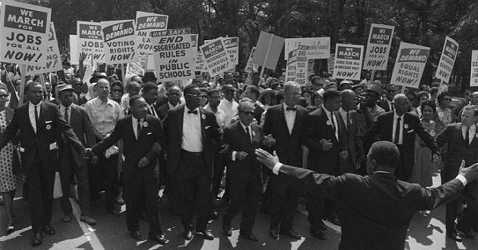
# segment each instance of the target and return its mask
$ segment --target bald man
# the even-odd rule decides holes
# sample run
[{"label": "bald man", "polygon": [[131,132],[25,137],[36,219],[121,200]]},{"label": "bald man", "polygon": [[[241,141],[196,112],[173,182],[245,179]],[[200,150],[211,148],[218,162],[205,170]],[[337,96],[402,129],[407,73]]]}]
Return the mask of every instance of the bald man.
[{"label": "bald man", "polygon": [[377,140],[394,142],[400,151],[400,159],[401,161],[397,168],[396,173],[397,178],[401,180],[407,181],[411,176],[414,165],[415,141],[415,135],[418,135],[434,153],[438,150],[431,135],[427,133],[421,125],[419,119],[416,115],[408,113],[409,105],[407,97],[403,94],[397,94],[394,98],[394,110],[379,115],[368,132],[365,137],[365,141],[370,145]]}]

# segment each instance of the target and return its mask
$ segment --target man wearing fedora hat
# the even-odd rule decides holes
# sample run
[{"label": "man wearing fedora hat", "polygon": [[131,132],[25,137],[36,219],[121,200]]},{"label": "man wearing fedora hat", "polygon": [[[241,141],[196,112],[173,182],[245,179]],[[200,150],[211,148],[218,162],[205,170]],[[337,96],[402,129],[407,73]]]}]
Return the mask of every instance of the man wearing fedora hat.
[{"label": "man wearing fedora hat", "polygon": [[[90,198],[88,174],[88,163],[84,158],[73,150],[70,144],[66,139],[59,138],[59,148],[60,170],[63,193],[61,200],[61,207],[64,213],[61,221],[68,222],[72,220],[72,207],[69,198],[69,188],[71,183],[72,175],[76,177],[78,184],[78,195],[81,212],[80,220],[94,226],[96,222],[90,215]],[[58,97],[61,102],[59,106],[59,111],[63,114],[66,121],[70,125],[84,147],[90,147],[95,144],[95,138],[94,131],[89,118],[84,108],[73,103],[73,94],[74,90],[72,86],[68,84],[61,84],[57,86],[58,93]]]}]

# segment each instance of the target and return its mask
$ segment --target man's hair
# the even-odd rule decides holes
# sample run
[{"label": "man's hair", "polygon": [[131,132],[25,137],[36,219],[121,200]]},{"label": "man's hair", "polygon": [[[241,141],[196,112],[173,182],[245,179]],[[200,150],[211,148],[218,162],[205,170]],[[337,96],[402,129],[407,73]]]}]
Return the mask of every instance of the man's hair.
[{"label": "man's hair", "polygon": [[256,98],[258,98],[260,94],[260,93],[259,89],[255,86],[248,86],[247,89],[249,89],[251,93],[255,94]]},{"label": "man's hair", "polygon": [[465,111],[469,110],[473,110],[474,112],[474,117],[478,116],[478,106],[476,105],[468,105],[466,106],[465,106],[463,110]]},{"label": "man's hair", "polygon": [[188,86],[184,87],[183,91],[184,95],[190,94],[194,88],[198,88],[198,86],[197,85],[189,84],[191,85],[186,85]]},{"label": "man's hair", "polygon": [[220,94],[220,90],[216,88],[212,88],[208,90],[208,97],[211,97],[213,94],[218,93]]},{"label": "man's hair", "polygon": [[389,166],[395,168],[399,162],[400,160],[400,155],[399,151],[397,147],[394,143],[387,141],[380,141],[373,143],[369,151],[369,156],[371,160],[375,160],[376,163],[380,165],[384,165]]},{"label": "man's hair", "polygon": [[341,97],[341,93],[339,91],[335,90],[328,90],[324,92],[323,97],[323,101],[324,103],[331,99],[339,97]]},{"label": "man's hair", "polygon": [[246,106],[252,105],[250,106],[254,107],[254,103],[249,99],[243,98],[239,103],[238,108],[238,112],[242,112]]},{"label": "man's hair", "polygon": [[129,106],[132,107],[133,107],[135,102],[139,99],[143,97],[139,95],[135,95],[131,97],[130,96],[129,102]]},{"label": "man's hair", "polygon": [[154,82],[146,82],[148,83],[144,84],[143,89],[143,93],[147,93],[150,90],[154,89],[158,89],[158,87],[156,83]]},{"label": "man's hair", "polygon": [[437,97],[438,102],[440,102],[444,100],[445,96],[450,96],[448,92],[444,91],[445,92],[441,92]]},{"label": "man's hair", "polygon": [[29,82],[26,86],[25,90],[28,91],[29,91],[32,86],[38,85],[43,86],[38,82],[34,81],[30,81],[32,82]]},{"label": "man's hair", "polygon": [[284,91],[287,91],[288,88],[296,87],[300,87],[300,84],[296,82],[292,81],[287,81],[289,82],[286,82],[283,86]]},{"label": "man's hair", "polygon": [[430,95],[433,95],[437,93],[439,89],[437,88],[439,87],[434,87],[430,88]]}]

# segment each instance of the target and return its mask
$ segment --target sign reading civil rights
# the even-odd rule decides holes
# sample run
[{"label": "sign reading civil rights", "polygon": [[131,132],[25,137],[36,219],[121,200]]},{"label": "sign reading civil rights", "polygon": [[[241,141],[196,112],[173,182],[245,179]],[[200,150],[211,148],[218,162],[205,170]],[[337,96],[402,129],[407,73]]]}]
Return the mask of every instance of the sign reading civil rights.
[{"label": "sign reading civil rights", "polygon": [[342,44],[336,44],[335,57],[333,73],[333,78],[352,80],[360,80],[360,77],[362,68],[362,64],[363,52],[364,48],[362,45]]},{"label": "sign reading civil rights", "polygon": [[37,66],[31,65],[27,65],[26,71],[26,75],[33,75],[58,71],[62,69],[61,57],[55,32],[54,23],[50,21],[49,35],[48,44],[48,48],[46,52],[46,63],[44,66],[36,65]]},{"label": "sign reading civil rights", "polygon": [[310,59],[328,59],[330,56],[330,37],[315,37],[311,38],[285,38],[285,48],[284,46],[285,53],[285,60],[288,60],[288,56],[290,51],[297,49],[299,45],[304,45],[308,46],[307,57]]},{"label": "sign reading civil rights", "polygon": [[458,53],[459,45],[456,41],[447,36],[444,44],[441,56],[436,72],[436,78],[441,80],[447,83],[449,83],[450,78],[454,65],[457,54]]},{"label": "sign reading civil rights", "polygon": [[197,34],[190,34],[190,28],[183,28],[181,29],[171,29],[163,31],[155,31],[151,32],[151,42],[153,46],[153,53],[155,65],[155,72],[158,78],[158,81],[165,81],[189,79],[194,77],[196,68],[197,46]]},{"label": "sign reading civil rights", "polygon": [[89,60],[93,61],[93,64],[105,62],[105,55],[103,49],[104,45],[103,38],[103,33],[101,27],[101,23],[97,22],[93,22],[77,21],[77,50],[79,54],[86,53]]},{"label": "sign reading civil rights", "polygon": [[363,69],[372,70],[386,70],[387,68],[388,61],[394,29],[394,26],[391,26],[379,24],[372,24],[369,36]]},{"label": "sign reading civil rights", "polygon": [[478,50],[473,50],[472,52],[471,61],[470,80],[470,87],[473,87],[478,86]]},{"label": "sign reading civil rights", "polygon": [[121,20],[119,21],[111,21],[101,22],[102,29],[104,36],[104,44],[105,62],[108,64],[116,64],[132,62],[137,62],[139,54],[135,52],[135,44],[136,38],[134,24],[134,20]]},{"label": "sign reading civil rights", "polygon": [[225,47],[223,40],[220,38],[214,40],[209,43],[205,44],[200,47],[201,52],[203,53],[206,64],[208,68],[210,76],[213,77],[219,74],[223,73],[229,69],[230,57]]},{"label": "sign reading civil rights", "polygon": [[406,87],[417,88],[419,87],[420,82],[428,57],[430,50],[430,48],[418,45],[402,42],[401,42],[396,59],[396,60],[390,83],[392,84]]},{"label": "sign reading civil rights", "polygon": [[51,13],[51,9],[33,5],[6,0],[2,0],[0,23],[0,51],[0,61],[14,63],[39,66],[45,66],[47,61],[46,52],[48,48],[48,37],[50,25]]},{"label": "sign reading civil rights", "polygon": [[136,14],[136,51],[141,54],[151,54],[152,52],[151,38],[150,37],[151,31],[158,31],[167,29],[168,19],[168,15],[162,15],[160,14],[137,11]]}]

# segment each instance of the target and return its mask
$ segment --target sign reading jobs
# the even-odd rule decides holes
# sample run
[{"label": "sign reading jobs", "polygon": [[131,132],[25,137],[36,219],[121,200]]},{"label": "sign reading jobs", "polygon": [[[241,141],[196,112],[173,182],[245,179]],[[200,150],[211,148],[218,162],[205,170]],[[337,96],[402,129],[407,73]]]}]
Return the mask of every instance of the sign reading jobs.
[{"label": "sign reading jobs", "polygon": [[228,66],[230,62],[230,58],[226,50],[222,39],[219,38],[207,44],[202,45],[200,48],[204,56],[209,72],[212,78],[213,77],[228,70]]},{"label": "sign reading jobs", "polygon": [[44,73],[55,72],[63,69],[62,68],[61,57],[55,32],[54,23],[50,22],[49,34],[48,45],[48,49],[45,54],[47,59],[46,64],[42,66],[36,65],[27,65],[26,71],[26,75],[34,75]]},{"label": "sign reading jobs", "polygon": [[418,88],[425,66],[430,50],[430,48],[409,43],[401,42],[395,64],[391,79],[391,84],[408,87]]},{"label": "sign reading jobs", "polygon": [[333,78],[352,80],[360,80],[360,78],[362,67],[363,47],[362,45],[342,44],[337,44],[336,47],[335,60],[333,74]]},{"label": "sign reading jobs", "polygon": [[103,33],[101,27],[101,23],[91,22],[77,21],[78,45],[78,53],[87,53],[87,58],[93,61],[93,63],[104,63],[105,61],[103,48],[104,46],[103,37]]},{"label": "sign reading jobs", "polygon": [[0,41],[0,61],[14,63],[30,65],[37,65],[42,66],[46,64],[46,57],[44,52],[48,50],[48,36],[51,14],[51,9],[38,6],[3,0],[1,8],[2,17],[0,19],[0,34],[2,34]]},{"label": "sign reading jobs", "polygon": [[436,78],[437,78],[447,83],[449,83],[449,81],[454,65],[457,54],[458,53],[459,45],[456,41],[447,36],[444,45],[439,63],[436,72]]},{"label": "sign reading jobs", "polygon": [[394,31],[394,26],[383,25],[379,24],[372,24],[369,36],[366,54],[363,69],[372,70],[386,70],[389,56],[392,39]]},{"label": "sign reading jobs", "polygon": [[195,76],[197,47],[197,34],[189,34],[191,29],[187,28],[182,29],[173,29],[162,31],[155,31],[151,32],[151,41],[153,45],[153,54],[155,65],[155,72],[158,77],[158,81],[165,81],[189,79]]},{"label": "sign reading jobs", "polygon": [[101,22],[103,34],[104,34],[104,42],[105,62],[109,64],[118,64],[123,63],[134,62],[138,61],[138,53],[135,53],[135,43],[136,37],[134,27],[134,20],[123,20],[119,21],[113,21]]}]

